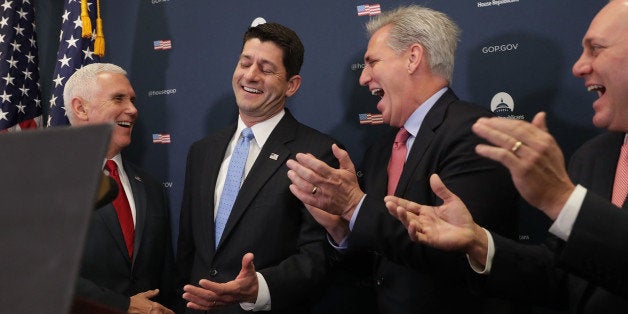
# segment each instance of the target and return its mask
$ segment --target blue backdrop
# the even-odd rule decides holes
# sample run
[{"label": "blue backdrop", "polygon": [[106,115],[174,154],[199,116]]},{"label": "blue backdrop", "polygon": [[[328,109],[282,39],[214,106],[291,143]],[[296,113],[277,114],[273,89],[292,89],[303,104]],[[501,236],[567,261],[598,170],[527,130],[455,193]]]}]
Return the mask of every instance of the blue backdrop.
[{"label": "blue backdrop", "polygon": [[[178,223],[178,213],[181,199],[187,150],[192,142],[235,121],[237,112],[231,85],[231,78],[241,47],[242,34],[257,17],[289,26],[299,34],[306,48],[305,61],[302,70],[303,83],[296,96],[289,99],[288,106],[297,119],[338,139],[346,146],[355,163],[359,163],[365,149],[387,126],[359,125],[358,113],[375,112],[376,98],[358,84],[367,39],[364,24],[370,16],[357,16],[357,5],[378,4],[385,10],[404,4],[418,3],[448,13],[462,29],[452,87],[459,97],[476,102],[510,118],[530,120],[540,110],[547,110],[549,127],[568,156],[585,140],[597,134],[591,123],[593,94],[587,94],[582,81],[571,76],[571,67],[581,52],[581,39],[591,19],[607,1],[575,0],[396,1],[384,0],[375,2],[347,1],[241,0],[237,1],[127,0],[101,0],[106,46],[105,62],[115,63],[125,68],[135,89],[140,117],[133,134],[133,145],[125,154],[160,179],[169,191],[175,228]],[[42,85],[45,100],[49,98],[63,4],[43,1],[37,3]],[[520,239],[533,241],[544,232],[544,218],[534,211],[522,209]],[[170,144],[153,143],[153,134],[170,135]],[[155,49],[155,41],[170,41],[170,49]]]}]

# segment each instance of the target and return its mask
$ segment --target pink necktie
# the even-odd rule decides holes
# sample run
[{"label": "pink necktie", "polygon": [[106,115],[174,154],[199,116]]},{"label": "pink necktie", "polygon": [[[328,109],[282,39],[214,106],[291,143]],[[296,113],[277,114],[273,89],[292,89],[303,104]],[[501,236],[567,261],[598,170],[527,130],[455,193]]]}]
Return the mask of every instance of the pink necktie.
[{"label": "pink necktie", "polygon": [[113,202],[113,205],[116,211],[118,217],[125,241],[128,253],[131,258],[133,254],[134,240],[134,225],[130,205],[120,180],[117,165],[113,160],[106,160],[105,168],[109,173],[109,175],[116,181],[118,188],[118,194],[116,198]]},{"label": "pink necktie", "polygon": [[628,191],[628,145],[625,141],[622,146],[617,166],[614,183],[612,197],[612,203],[617,206],[621,208],[626,198]]},{"label": "pink necktie", "polygon": [[410,134],[406,129],[402,127],[398,132],[395,138],[390,159],[387,170],[388,170],[388,186],[387,195],[394,195],[396,188],[404,166],[406,158],[407,153],[407,149],[406,142],[410,135]]}]

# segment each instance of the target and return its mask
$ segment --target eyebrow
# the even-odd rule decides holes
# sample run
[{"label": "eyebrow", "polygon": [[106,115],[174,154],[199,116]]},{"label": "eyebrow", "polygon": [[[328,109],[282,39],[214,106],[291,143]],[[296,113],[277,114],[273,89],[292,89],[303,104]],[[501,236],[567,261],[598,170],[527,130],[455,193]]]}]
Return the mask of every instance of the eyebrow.
[{"label": "eyebrow", "polygon": [[110,99],[114,99],[122,97],[126,98],[128,96],[129,99],[133,99],[136,98],[136,95],[127,94],[122,92],[113,92],[115,93],[111,94]]}]

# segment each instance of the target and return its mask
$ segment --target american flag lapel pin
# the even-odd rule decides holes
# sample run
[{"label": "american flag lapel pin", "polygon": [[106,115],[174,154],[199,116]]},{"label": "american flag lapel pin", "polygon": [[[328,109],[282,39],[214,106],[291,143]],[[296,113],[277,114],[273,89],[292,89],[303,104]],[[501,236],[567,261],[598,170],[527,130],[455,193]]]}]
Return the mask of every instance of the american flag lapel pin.
[{"label": "american flag lapel pin", "polygon": [[277,160],[279,156],[279,155],[275,153],[271,153],[269,157],[269,158],[273,160]]}]

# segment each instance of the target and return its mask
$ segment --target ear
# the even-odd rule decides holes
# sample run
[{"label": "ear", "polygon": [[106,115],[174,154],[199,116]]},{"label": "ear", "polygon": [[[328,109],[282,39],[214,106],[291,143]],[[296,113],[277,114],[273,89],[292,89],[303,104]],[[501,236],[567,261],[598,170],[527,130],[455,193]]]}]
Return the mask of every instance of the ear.
[{"label": "ear", "polygon": [[288,97],[290,97],[296,93],[296,92],[299,88],[301,84],[302,79],[300,75],[296,75],[292,76],[288,81],[288,88],[285,94]]},{"label": "ear", "polygon": [[415,72],[420,66],[424,58],[424,53],[425,51],[423,46],[417,43],[409,46],[407,71],[411,74]]},{"label": "ear", "polygon": [[89,119],[86,106],[86,102],[82,98],[78,97],[74,97],[71,101],[71,104],[72,110],[75,116],[78,121],[88,121]]}]

